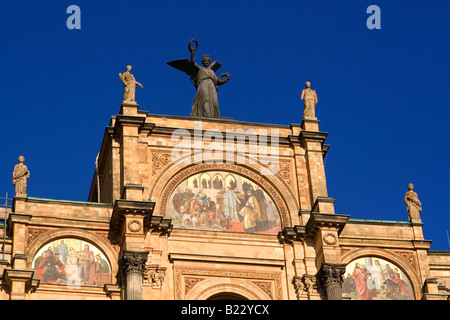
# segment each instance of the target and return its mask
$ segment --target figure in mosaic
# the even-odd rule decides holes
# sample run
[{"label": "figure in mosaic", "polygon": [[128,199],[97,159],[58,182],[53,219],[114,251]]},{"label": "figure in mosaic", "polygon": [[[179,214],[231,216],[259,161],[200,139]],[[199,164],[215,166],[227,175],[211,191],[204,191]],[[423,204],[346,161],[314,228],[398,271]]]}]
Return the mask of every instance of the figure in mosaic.
[{"label": "figure in mosaic", "polygon": [[23,156],[19,156],[18,161],[20,162],[14,166],[13,177],[12,183],[15,185],[15,196],[22,197],[26,197],[27,195],[27,181],[30,177],[30,173],[26,165],[24,165],[25,158]]},{"label": "figure in mosaic", "polygon": [[301,94],[301,98],[304,102],[304,113],[303,118],[315,118],[315,106],[318,102],[318,100],[316,92],[309,87],[311,87],[311,83],[306,81],[305,85],[305,89],[303,89]]},{"label": "figure in mosaic", "polygon": [[[167,62],[167,64],[177,69],[186,73],[190,78],[196,89],[196,94],[192,106],[191,117],[211,117],[216,118],[220,117],[218,98],[217,93],[218,89],[217,87],[224,84],[229,81],[230,77],[229,73],[224,73],[217,77],[215,73],[222,65],[222,63],[216,61],[212,62],[209,55],[202,55],[202,67],[195,62],[194,54],[198,48],[198,40],[190,40],[188,44],[188,49],[191,54],[191,59],[183,59]],[[195,42],[195,47],[191,46]]]},{"label": "figure in mosaic", "polygon": [[126,70],[123,74],[119,73],[119,77],[123,83],[124,85],[124,95],[123,102],[128,103],[136,103],[135,100],[135,91],[136,85],[141,86],[139,87],[143,88],[143,85],[135,80],[135,78],[130,72],[132,68],[129,64],[126,68]]},{"label": "figure in mosaic", "polygon": [[405,194],[404,201],[407,207],[407,210],[409,217],[410,222],[415,221],[420,221],[420,213],[422,210],[421,202],[419,201],[417,193],[412,190],[414,190],[414,186],[411,182],[408,186],[408,190]]}]

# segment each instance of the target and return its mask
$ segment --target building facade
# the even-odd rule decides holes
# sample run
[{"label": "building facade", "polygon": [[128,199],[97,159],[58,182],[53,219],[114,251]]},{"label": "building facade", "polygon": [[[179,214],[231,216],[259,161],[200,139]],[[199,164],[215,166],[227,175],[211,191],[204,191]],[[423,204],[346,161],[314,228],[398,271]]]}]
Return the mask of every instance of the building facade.
[{"label": "building facade", "polygon": [[404,299],[414,300],[429,299],[448,300],[450,295],[450,251],[429,251],[431,241],[424,239],[420,217],[405,221],[358,220],[335,212],[333,199],[328,194],[323,160],[329,148],[325,143],[327,133],[319,131],[319,121],[314,117],[304,118],[302,123],[287,126],[242,122],[224,118],[202,118],[154,115],[140,109],[138,104],[124,102],[106,129],[97,161],[95,173],[87,202],[35,198],[26,194],[16,195],[1,236],[6,253],[0,265],[1,283],[0,299],[37,299],[188,300],[225,299],[275,300]]}]

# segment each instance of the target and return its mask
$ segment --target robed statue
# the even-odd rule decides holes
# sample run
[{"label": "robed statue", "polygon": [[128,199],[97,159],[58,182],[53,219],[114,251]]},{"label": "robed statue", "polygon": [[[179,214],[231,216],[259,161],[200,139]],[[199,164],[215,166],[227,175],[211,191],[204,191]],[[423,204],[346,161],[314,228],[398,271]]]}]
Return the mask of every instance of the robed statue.
[{"label": "robed statue", "polygon": [[[209,55],[202,55],[202,66],[200,66],[195,62],[194,55],[198,47],[198,40],[190,40],[188,44],[188,49],[191,54],[191,59],[183,59],[167,62],[167,64],[177,69],[186,73],[190,78],[196,89],[196,94],[192,106],[191,117],[211,117],[216,118],[220,117],[218,98],[217,93],[218,89],[217,87],[224,84],[229,81],[230,77],[229,73],[224,73],[217,77],[215,73],[222,65],[222,63],[216,61],[212,62]],[[194,42],[195,46],[191,46]]]},{"label": "robed statue", "polygon": [[419,200],[417,193],[412,190],[414,190],[414,186],[411,182],[408,186],[408,190],[405,194],[404,199],[405,204],[406,204],[410,222],[419,222],[421,221],[420,217],[420,213],[422,210],[422,206],[420,201]]},{"label": "robed statue", "polygon": [[301,98],[304,102],[304,113],[303,118],[310,119],[315,119],[315,106],[318,102],[318,100],[316,92],[309,87],[311,87],[311,83],[309,81],[305,83],[305,89],[303,89],[301,94]]},{"label": "robed statue", "polygon": [[122,82],[124,85],[124,93],[123,102],[126,103],[131,103],[135,104],[136,103],[135,98],[135,91],[136,85],[141,86],[139,87],[143,88],[143,85],[135,80],[135,77],[130,72],[132,68],[129,64],[126,68],[126,70],[123,74],[119,72],[119,77]]},{"label": "robed statue", "polygon": [[25,158],[23,156],[19,156],[18,161],[19,163],[15,165],[13,173],[13,178],[12,182],[15,186],[15,196],[20,197],[26,197],[27,195],[27,181],[30,177],[30,173],[26,165],[24,165]]}]

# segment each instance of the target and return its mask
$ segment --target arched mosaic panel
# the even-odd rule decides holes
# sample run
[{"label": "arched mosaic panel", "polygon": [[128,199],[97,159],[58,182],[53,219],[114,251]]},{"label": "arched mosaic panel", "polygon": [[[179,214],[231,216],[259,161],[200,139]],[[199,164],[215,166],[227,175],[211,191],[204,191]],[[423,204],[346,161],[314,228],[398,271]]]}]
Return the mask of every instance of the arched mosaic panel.
[{"label": "arched mosaic panel", "polygon": [[414,294],[411,282],[398,266],[386,260],[376,257],[363,257],[352,261],[346,267],[346,273],[342,287],[343,293],[343,297],[355,300],[414,300]]},{"label": "arched mosaic panel", "polygon": [[64,284],[75,287],[84,286],[102,286],[107,283],[111,283],[111,267],[107,259],[101,251],[94,245],[81,239],[71,238],[62,238],[46,244],[38,251],[33,260],[32,267],[41,283],[52,284]]},{"label": "arched mosaic panel", "polygon": [[175,189],[169,197],[166,209],[166,216],[171,219],[175,228],[179,228],[252,233],[276,235],[281,230],[280,215],[272,198],[256,183],[238,174],[224,171],[209,171],[195,174],[183,180]]}]

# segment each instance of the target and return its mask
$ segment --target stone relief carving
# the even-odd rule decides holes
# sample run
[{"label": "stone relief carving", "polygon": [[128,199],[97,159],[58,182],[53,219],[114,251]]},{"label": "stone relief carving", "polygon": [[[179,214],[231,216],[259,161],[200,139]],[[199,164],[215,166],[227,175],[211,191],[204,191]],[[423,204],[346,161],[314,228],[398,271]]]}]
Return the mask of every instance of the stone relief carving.
[{"label": "stone relief carving", "polygon": [[185,289],[184,291],[185,295],[198,283],[204,280],[205,280],[205,278],[191,277],[185,277],[184,280],[185,285]]},{"label": "stone relief carving", "polygon": [[171,162],[171,154],[169,153],[160,152],[152,150],[151,153],[151,158],[152,164],[151,168],[152,176],[154,176],[158,174],[161,170]]},{"label": "stone relief carving", "polygon": [[323,236],[323,241],[328,245],[335,245],[337,243],[337,239],[336,235],[331,233],[328,233]]},{"label": "stone relief carving", "polygon": [[258,287],[264,292],[272,299],[273,299],[272,287],[272,283],[267,281],[252,281],[252,283],[256,285]]},{"label": "stone relief carving", "polygon": [[231,271],[221,270],[210,270],[179,268],[175,268],[175,277],[174,281],[175,293],[176,299],[181,300],[184,298],[183,293],[186,293],[185,288],[182,283],[182,278],[186,279],[186,277],[192,278],[209,277],[215,277],[238,278],[249,280],[249,282],[257,281],[262,280],[259,282],[273,282],[274,286],[274,294],[273,299],[281,300],[282,298],[281,275],[277,273],[260,273]]},{"label": "stone relief carving", "polygon": [[143,284],[152,286],[154,288],[162,288],[166,274],[166,269],[165,267],[153,266],[147,266],[144,273],[143,280]]},{"label": "stone relief carving", "polygon": [[28,244],[32,242],[35,239],[39,237],[39,236],[49,230],[44,229],[28,228],[27,242]]},{"label": "stone relief carving", "polygon": [[142,230],[142,223],[140,221],[136,220],[133,220],[128,223],[128,228],[131,232],[136,233]]},{"label": "stone relief carving", "polygon": [[297,294],[297,298],[301,300],[301,297],[308,297],[312,294],[316,294],[317,292],[317,279],[315,275],[308,275],[306,274],[302,276],[295,276],[293,279],[293,283]]}]

